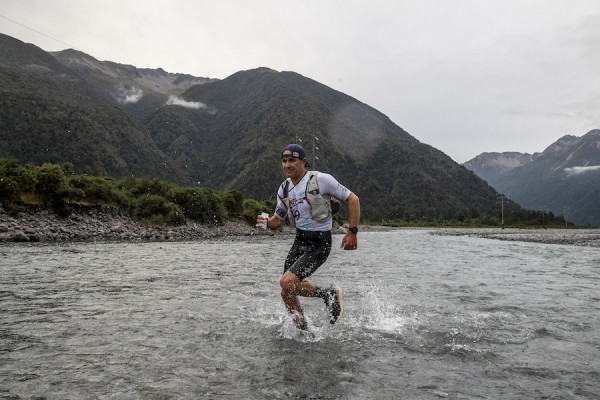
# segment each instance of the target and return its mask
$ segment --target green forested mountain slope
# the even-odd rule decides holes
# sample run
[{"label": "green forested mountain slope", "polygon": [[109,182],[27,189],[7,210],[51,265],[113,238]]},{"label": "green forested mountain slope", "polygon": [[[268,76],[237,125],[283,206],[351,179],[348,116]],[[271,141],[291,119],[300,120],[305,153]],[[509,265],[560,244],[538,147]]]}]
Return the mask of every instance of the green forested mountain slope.
[{"label": "green forested mountain slope", "polygon": [[[215,187],[236,189],[251,197],[266,198],[273,196],[276,187],[281,181],[279,154],[285,144],[302,140],[311,163],[315,155],[315,169],[331,173],[359,195],[368,213],[385,218],[400,218],[410,215],[452,216],[469,209],[483,211],[495,206],[495,193],[486,183],[439,151],[418,141],[376,110],[346,95],[293,72],[277,72],[264,67],[255,70],[239,72],[224,80],[192,88],[182,95],[188,100],[205,104],[208,111],[189,113],[184,121],[199,127],[192,136],[178,139],[189,144],[187,151],[191,153],[194,146],[202,165],[193,171],[192,175],[211,182]],[[170,131],[172,138],[185,131],[180,112],[172,110],[170,119],[163,115],[162,125],[155,123],[149,129],[155,138]]]},{"label": "green forested mountain slope", "polygon": [[165,156],[148,135],[144,128],[125,112],[97,96],[84,85],[71,70],[37,47],[23,43],[4,35],[0,35],[0,51],[3,55],[0,62],[0,157],[12,157],[22,162],[38,163],[49,162],[73,162],[77,171],[82,172],[90,170],[111,175],[125,175],[130,174],[158,176],[177,176],[176,172],[167,165]]},{"label": "green forested mountain slope", "polygon": [[[283,179],[278,155],[285,144],[296,141],[303,144],[315,169],[331,173],[361,198],[364,216],[370,219],[407,219],[444,220],[497,211],[496,192],[473,173],[433,147],[422,143],[396,125],[383,114],[353,98],[294,72],[279,72],[266,68],[238,72],[223,80],[187,77],[187,84],[177,86],[172,78],[163,74],[115,66],[120,72],[116,74],[109,69],[99,73],[96,69],[108,67],[93,60],[76,61],[76,57],[90,57],[76,52],[51,54],[0,34],[0,51],[8,56],[0,59],[0,157],[13,157],[22,162],[73,162],[76,173],[91,170],[115,176],[135,175],[167,179],[180,184],[239,190],[246,196],[262,200],[274,197],[277,186]],[[124,89],[136,94],[127,102],[111,101],[110,94],[122,79]],[[167,79],[171,89],[151,91],[152,80]]]}]

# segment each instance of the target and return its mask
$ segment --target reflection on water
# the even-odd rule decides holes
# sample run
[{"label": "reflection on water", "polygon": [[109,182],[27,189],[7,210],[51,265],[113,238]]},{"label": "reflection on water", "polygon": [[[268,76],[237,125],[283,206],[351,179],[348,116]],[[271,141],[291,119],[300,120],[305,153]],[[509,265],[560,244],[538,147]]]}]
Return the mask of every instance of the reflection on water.
[{"label": "reflection on water", "polygon": [[334,247],[329,260],[311,280],[321,286],[336,282],[345,288],[345,314],[339,324],[329,326],[321,299],[303,299],[312,334],[308,337],[294,329],[280,300],[278,283],[284,257],[293,239],[266,237],[206,241],[195,243],[3,244],[0,253],[0,398],[87,398],[144,399],[185,398],[422,398],[597,398],[600,394],[600,295],[600,253],[592,249],[458,237],[432,236],[425,230],[361,233],[358,252],[345,252]]}]

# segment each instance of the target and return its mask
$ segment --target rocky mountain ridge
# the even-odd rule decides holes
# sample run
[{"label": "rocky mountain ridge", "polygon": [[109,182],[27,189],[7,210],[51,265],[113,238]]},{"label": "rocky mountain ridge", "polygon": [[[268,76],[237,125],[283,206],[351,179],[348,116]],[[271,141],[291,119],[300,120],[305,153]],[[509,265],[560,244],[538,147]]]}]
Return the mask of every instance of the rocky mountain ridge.
[{"label": "rocky mountain ridge", "polygon": [[196,77],[188,74],[174,73],[170,73],[165,71],[161,68],[156,69],[140,68],[130,65],[121,64],[109,61],[100,61],[91,56],[76,50],[70,49],[62,51],[49,53],[64,65],[74,70],[88,73],[95,71],[99,77],[104,76],[117,80],[124,85],[128,85],[132,84],[137,85],[134,89],[167,94],[180,94],[186,90],[193,86],[215,81],[216,79]]},{"label": "rocky mountain ridge", "polygon": [[595,129],[580,137],[569,135],[564,136],[547,147],[543,152],[532,155],[519,153],[484,153],[463,164],[485,180],[499,192],[503,193],[526,208],[546,210],[562,215],[580,225],[600,225],[600,152],[600,129]]},{"label": "rocky mountain ridge", "polygon": [[527,153],[511,152],[485,152],[462,164],[469,169],[476,172],[478,176],[482,177],[484,180],[488,181],[495,176],[509,171],[513,169],[524,165],[530,162],[537,157],[540,153],[531,154]]}]

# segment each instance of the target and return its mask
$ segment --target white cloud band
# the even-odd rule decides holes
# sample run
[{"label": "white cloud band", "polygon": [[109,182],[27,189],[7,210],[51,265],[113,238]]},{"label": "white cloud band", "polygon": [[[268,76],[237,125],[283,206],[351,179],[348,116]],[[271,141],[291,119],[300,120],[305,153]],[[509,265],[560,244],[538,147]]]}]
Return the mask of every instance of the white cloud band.
[{"label": "white cloud band", "polygon": [[174,105],[192,109],[202,109],[207,108],[207,105],[201,102],[195,102],[187,101],[176,96],[170,96],[167,102],[165,103],[168,105]]},{"label": "white cloud band", "polygon": [[577,175],[590,172],[593,171],[600,170],[600,165],[596,166],[585,166],[577,167],[565,168],[565,172],[570,175]]}]

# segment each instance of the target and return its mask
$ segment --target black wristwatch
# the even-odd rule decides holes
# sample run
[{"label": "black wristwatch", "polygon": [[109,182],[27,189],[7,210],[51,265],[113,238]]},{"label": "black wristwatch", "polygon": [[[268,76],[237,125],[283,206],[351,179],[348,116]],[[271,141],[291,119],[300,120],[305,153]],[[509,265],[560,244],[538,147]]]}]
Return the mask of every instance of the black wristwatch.
[{"label": "black wristwatch", "polygon": [[350,227],[348,230],[354,234],[357,234],[358,230],[358,227]]}]

